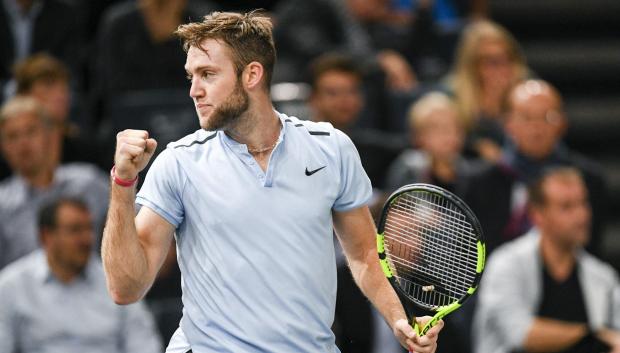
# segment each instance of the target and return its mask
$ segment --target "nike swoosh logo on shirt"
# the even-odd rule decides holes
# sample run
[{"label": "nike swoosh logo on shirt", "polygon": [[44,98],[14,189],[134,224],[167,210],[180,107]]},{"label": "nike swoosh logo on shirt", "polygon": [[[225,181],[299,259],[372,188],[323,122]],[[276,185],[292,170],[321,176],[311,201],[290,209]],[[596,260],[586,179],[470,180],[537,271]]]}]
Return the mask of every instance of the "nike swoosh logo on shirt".
[{"label": "nike swoosh logo on shirt", "polygon": [[322,166],[324,167],[321,167],[317,169],[309,171],[306,166],[305,173],[305,175],[308,176],[310,176],[314,174],[322,169],[323,169],[327,166]]}]

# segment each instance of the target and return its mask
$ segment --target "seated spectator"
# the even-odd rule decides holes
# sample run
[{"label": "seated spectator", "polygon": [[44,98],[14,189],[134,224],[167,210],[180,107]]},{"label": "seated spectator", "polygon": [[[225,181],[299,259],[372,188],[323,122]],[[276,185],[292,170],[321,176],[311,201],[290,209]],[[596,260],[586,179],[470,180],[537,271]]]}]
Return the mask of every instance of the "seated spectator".
[{"label": "seated spectator", "polygon": [[185,62],[185,55],[173,33],[177,27],[190,19],[200,18],[205,14],[194,12],[187,4],[187,0],[160,1],[156,0],[141,0],[116,4],[109,8],[103,18],[98,33],[98,45],[95,72],[95,86],[97,97],[104,106],[111,96],[125,92],[137,90],[171,88],[186,88],[188,82],[182,69]]},{"label": "seated spectator", "polygon": [[499,162],[472,175],[468,180],[464,199],[477,215],[484,230],[487,242],[487,251],[491,252],[497,246],[526,232],[531,226],[525,207],[527,184],[536,179],[544,168],[556,165],[574,166],[582,172],[590,197],[590,203],[592,208],[591,239],[588,250],[598,256],[601,238],[607,218],[607,198],[605,182],[600,167],[588,159],[569,150],[561,141],[567,126],[567,120],[563,111],[563,103],[559,92],[548,83],[538,80],[530,80],[519,83],[511,90],[506,101],[506,118],[503,129],[508,137]]},{"label": "seated spectator", "polygon": [[401,132],[407,107],[418,90],[418,80],[410,64],[392,43],[402,43],[401,36],[391,30],[393,23],[385,23],[390,16],[389,2],[382,0],[288,0],[280,2],[273,12],[275,19],[274,36],[278,51],[278,60],[275,66],[273,82],[296,82],[305,80],[303,68],[323,54],[334,52],[350,55],[357,64],[363,68],[363,88],[365,95],[365,107],[358,119],[357,125],[389,132]]},{"label": "seated spectator", "polygon": [[[461,155],[464,137],[464,129],[454,102],[443,93],[431,92],[419,99],[412,107],[409,114],[409,132],[411,148],[403,151],[391,165],[387,173],[386,191],[392,192],[404,185],[412,183],[428,183],[440,186],[457,194],[461,193],[466,180],[473,171],[479,169],[478,162],[466,160]],[[450,334],[443,336],[436,352],[441,353],[455,352],[462,353],[469,353],[469,329],[475,300],[470,300],[458,311],[446,320],[444,330]]]},{"label": "seated spectator", "polygon": [[362,129],[357,127],[357,121],[365,103],[361,85],[362,77],[358,67],[350,57],[337,54],[325,54],[314,61],[311,66],[311,82],[312,90],[309,102],[313,121],[325,121],[349,135],[359,152],[363,166],[375,188],[383,188],[385,174],[391,162],[405,145],[401,140],[387,133],[371,129]]},{"label": "seated spectator", "polygon": [[394,191],[404,185],[412,183],[430,183],[444,188],[458,194],[462,192],[463,183],[473,167],[472,163],[461,157],[461,151],[464,139],[464,129],[455,104],[445,94],[434,92],[421,97],[413,106],[409,115],[409,131],[411,148],[402,152],[390,167],[386,178],[387,180],[386,191]]},{"label": "seated spectator", "polygon": [[455,57],[455,50],[462,31],[469,21],[488,17],[488,9],[487,0],[420,0],[418,1],[392,1],[392,6],[396,6],[401,12],[407,12],[411,20],[409,38],[401,43],[403,47],[400,51],[404,53],[413,64],[415,70],[422,81],[435,81],[446,74]]},{"label": "seated spectator", "polygon": [[63,61],[71,70],[73,74],[81,74],[81,58],[79,54],[79,49],[82,42],[83,34],[79,27],[76,9],[71,5],[61,0],[2,0],[0,4],[0,94],[10,78],[11,68],[15,63],[35,53],[47,52]]},{"label": "seated spectator", "polygon": [[105,277],[100,260],[94,255],[93,246],[94,240],[92,218],[85,203],[76,199],[58,199],[43,207],[38,215],[39,235],[42,248],[13,263],[0,272],[0,353],[69,352],[105,353],[162,352],[161,343],[151,316],[141,302],[128,306],[117,306],[107,294]]},{"label": "seated spectator", "polygon": [[620,308],[612,295],[620,286],[619,277],[612,267],[582,249],[589,239],[591,215],[588,203],[588,192],[580,172],[571,166],[547,170],[529,189],[529,213],[535,227],[525,235],[502,246],[491,255],[487,263],[478,293],[478,305],[474,321],[475,353],[542,352],[586,353],[599,352],[618,352],[620,348]]},{"label": "seated spectator", "polygon": [[[399,151],[399,149],[390,150],[385,147],[390,145],[390,138],[381,138],[385,133],[358,129],[355,125],[359,114],[364,104],[361,88],[361,74],[357,66],[349,57],[335,54],[326,54],[314,61],[311,67],[312,91],[309,103],[312,113],[312,120],[329,122],[335,127],[347,133],[357,147],[362,163],[374,186],[380,185],[383,175],[389,164]],[[338,283],[334,329],[337,344],[342,353],[374,353],[373,346],[381,347],[383,352],[402,352],[402,348],[391,334],[391,330],[379,316],[355,284],[337,241],[335,241],[338,269]]]},{"label": "seated spectator", "polygon": [[465,28],[458,47],[455,65],[448,79],[448,88],[454,96],[457,105],[467,131],[466,154],[480,157],[492,161],[497,161],[501,154],[501,149],[504,139],[502,127],[502,104],[511,86],[520,80],[525,79],[528,74],[525,58],[521,52],[518,44],[511,34],[498,24],[485,20],[480,20],[472,23]]},{"label": "seated spectator", "polygon": [[[171,142],[195,130],[195,116],[191,115],[191,129],[187,128],[190,117],[186,114],[175,119],[169,118],[167,106],[178,106],[177,100],[192,110],[193,105],[187,94],[187,79],[183,69],[186,56],[173,32],[182,24],[190,20],[200,18],[210,11],[209,2],[203,2],[207,5],[194,10],[196,2],[189,4],[187,0],[162,1],[158,0],[140,0],[119,3],[109,7],[103,16],[97,35],[97,47],[93,61],[93,88],[91,92],[91,111],[93,119],[92,125],[96,127],[99,139],[104,146],[107,156],[113,155],[114,147],[113,143],[116,132],[127,128],[148,130],[161,142]],[[161,120],[153,123],[161,131],[155,132],[152,126],[143,125],[155,120]],[[141,113],[125,111],[136,106]]]},{"label": "seated spectator", "polygon": [[56,157],[61,159],[61,163],[82,161],[96,164],[105,170],[111,169],[111,162],[101,156],[101,152],[93,139],[86,139],[77,126],[69,120],[71,93],[69,89],[69,72],[63,63],[46,54],[41,53],[32,56],[18,63],[15,68],[16,93],[33,97],[41,104],[52,121],[54,128],[54,144],[59,144],[58,150],[62,154]]},{"label": "seated spectator", "polygon": [[[381,0],[325,0],[311,1],[296,0],[281,2],[274,11],[277,21],[274,30],[275,40],[278,46],[278,61],[274,75],[274,81],[301,81],[299,68],[323,54],[335,51],[346,53],[363,62],[372,62],[379,65],[385,74],[387,86],[394,91],[409,91],[415,88],[417,81],[412,69],[404,57],[388,44],[398,42],[394,32],[389,35],[383,35],[384,31],[376,31],[376,26],[387,30],[387,24],[381,22],[389,17],[390,8],[388,2]],[[381,33],[380,39],[375,40],[375,33]]]},{"label": "seated spectator", "polygon": [[0,250],[0,268],[37,248],[36,211],[45,200],[62,196],[78,196],[83,197],[92,211],[95,223],[95,227],[98,231],[102,230],[108,203],[109,179],[97,167],[84,163],[59,164],[55,157],[59,155],[58,147],[51,143],[54,133],[51,122],[40,105],[32,98],[17,96],[3,105],[0,111],[0,149],[14,174],[0,183],[0,236],[2,243]]}]

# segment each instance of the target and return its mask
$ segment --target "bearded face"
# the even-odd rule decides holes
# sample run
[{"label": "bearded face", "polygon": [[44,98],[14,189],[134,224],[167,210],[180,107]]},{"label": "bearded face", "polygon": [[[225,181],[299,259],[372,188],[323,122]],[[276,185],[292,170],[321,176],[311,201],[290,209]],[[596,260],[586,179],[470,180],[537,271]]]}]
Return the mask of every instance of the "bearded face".
[{"label": "bearded face", "polygon": [[235,124],[244,113],[248,110],[249,104],[249,98],[247,92],[244,91],[241,84],[240,79],[238,79],[235,86],[234,90],[226,97],[222,103],[216,106],[208,118],[203,121],[201,119],[201,128],[210,131],[221,130]]}]

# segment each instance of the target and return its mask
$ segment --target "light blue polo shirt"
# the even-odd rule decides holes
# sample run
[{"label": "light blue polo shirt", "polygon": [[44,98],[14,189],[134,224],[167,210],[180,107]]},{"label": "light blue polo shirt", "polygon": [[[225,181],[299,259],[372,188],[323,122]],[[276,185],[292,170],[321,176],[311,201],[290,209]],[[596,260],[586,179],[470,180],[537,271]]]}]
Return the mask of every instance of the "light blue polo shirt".
[{"label": "light blue polo shirt", "polygon": [[371,186],[354,145],[346,135],[329,124],[305,121],[279,114],[283,126],[265,174],[247,151],[246,145],[237,143],[221,131],[215,132],[200,130],[168,146],[155,160],[137,197],[137,203],[152,209],[176,227],[178,258],[181,271],[184,309],[180,327],[168,347],[168,352],[183,352],[191,346],[194,353],[285,352],[338,352],[331,327],[333,321],[336,296],[336,271],[332,232],[332,210],[345,211],[365,205],[371,197]]}]

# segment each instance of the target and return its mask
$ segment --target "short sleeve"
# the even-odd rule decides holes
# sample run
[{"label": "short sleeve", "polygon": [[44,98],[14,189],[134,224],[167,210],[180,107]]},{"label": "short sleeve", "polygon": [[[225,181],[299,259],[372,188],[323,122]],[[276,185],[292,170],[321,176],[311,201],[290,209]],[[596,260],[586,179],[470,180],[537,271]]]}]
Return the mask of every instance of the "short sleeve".
[{"label": "short sleeve", "polygon": [[140,205],[148,207],[165,219],[176,228],[183,222],[184,216],[184,211],[182,199],[182,194],[186,180],[182,169],[171,151],[168,148],[159,154],[148,171],[146,178],[141,188],[136,197],[136,203]]},{"label": "short sleeve", "polygon": [[334,211],[345,211],[360,207],[367,204],[370,200],[372,195],[372,188],[370,180],[362,166],[359,154],[353,143],[349,137],[339,130],[335,130],[336,134],[336,138],[340,154],[340,186],[338,194],[333,206]]}]

